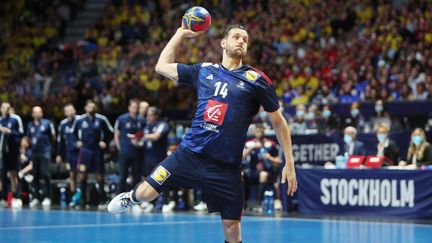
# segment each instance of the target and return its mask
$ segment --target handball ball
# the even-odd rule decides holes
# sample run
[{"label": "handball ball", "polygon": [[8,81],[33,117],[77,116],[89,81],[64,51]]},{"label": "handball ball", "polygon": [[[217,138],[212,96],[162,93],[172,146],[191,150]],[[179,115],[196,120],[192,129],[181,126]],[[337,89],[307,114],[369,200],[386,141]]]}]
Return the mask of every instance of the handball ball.
[{"label": "handball ball", "polygon": [[210,27],[211,23],[211,17],[208,11],[204,8],[199,6],[195,6],[187,10],[182,19],[182,26],[187,29],[189,29],[195,32],[200,31],[205,31]]}]

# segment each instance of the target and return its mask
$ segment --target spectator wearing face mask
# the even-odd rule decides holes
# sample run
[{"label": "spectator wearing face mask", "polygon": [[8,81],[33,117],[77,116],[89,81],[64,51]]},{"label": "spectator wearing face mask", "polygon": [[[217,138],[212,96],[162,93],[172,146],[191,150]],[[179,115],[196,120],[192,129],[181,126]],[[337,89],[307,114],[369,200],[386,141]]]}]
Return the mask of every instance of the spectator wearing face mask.
[{"label": "spectator wearing face mask", "polygon": [[377,100],[375,103],[374,111],[375,111],[374,115],[370,118],[365,127],[365,128],[364,132],[368,133],[366,132],[376,131],[380,124],[384,124],[391,130],[392,121],[391,120],[389,115],[385,109],[383,100]]},{"label": "spectator wearing face mask", "polygon": [[319,120],[318,121],[318,128],[320,133],[326,133],[338,131],[341,129],[340,126],[340,121],[339,116],[338,116],[332,112],[331,108],[329,105],[325,105],[322,110],[322,114]]},{"label": "spectator wearing face mask", "polygon": [[349,126],[344,129],[344,134],[343,138],[344,144],[340,154],[341,155],[347,158],[353,155],[366,155],[366,154],[363,142],[357,140],[356,138],[357,134],[357,130],[355,127]]},{"label": "spectator wearing face mask", "polygon": [[377,147],[376,154],[377,156],[381,156],[386,158],[386,161],[391,162],[389,163],[394,164],[398,161],[399,157],[399,149],[397,145],[394,141],[389,138],[389,127],[385,124],[379,124],[376,130],[376,134],[378,142]]},{"label": "spectator wearing face mask", "polygon": [[349,116],[345,118],[343,127],[346,127],[351,126],[355,128],[360,131],[363,131],[365,126],[365,120],[363,116],[360,112],[360,104],[357,102],[353,102],[350,107],[350,111]]},{"label": "spectator wearing face mask", "polygon": [[416,128],[411,135],[411,141],[408,150],[407,157],[407,161],[399,161],[399,166],[403,167],[412,168],[417,168],[423,165],[428,165],[432,164],[432,148],[431,144],[427,142],[424,130],[421,128]]},{"label": "spectator wearing face mask", "polygon": [[291,132],[292,134],[301,135],[306,134],[307,127],[306,122],[306,109],[304,105],[301,104],[296,106],[296,112],[295,116],[290,124],[292,124],[291,127]]},{"label": "spectator wearing face mask", "polygon": [[314,134],[318,133],[318,123],[317,121],[320,117],[319,111],[316,105],[313,104],[308,107],[308,111],[305,116],[306,125],[307,129],[306,133],[309,134]]}]

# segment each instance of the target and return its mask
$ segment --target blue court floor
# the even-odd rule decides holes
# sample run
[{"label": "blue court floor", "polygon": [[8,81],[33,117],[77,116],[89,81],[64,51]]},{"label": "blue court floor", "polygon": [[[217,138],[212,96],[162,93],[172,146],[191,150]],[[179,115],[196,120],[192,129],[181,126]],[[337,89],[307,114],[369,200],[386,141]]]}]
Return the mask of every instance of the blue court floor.
[{"label": "blue court floor", "polygon": [[[9,209],[0,209],[0,242],[119,242],[123,243],[148,242],[155,243],[180,242],[224,242],[220,221],[218,216],[188,214],[178,214],[164,215],[160,214],[136,215],[131,214],[113,215],[103,212],[81,211],[48,211],[23,209],[19,211],[13,211]],[[432,225],[407,223],[389,223],[360,221],[284,218],[262,217],[252,217],[244,216],[243,221],[243,242],[276,242],[299,243],[308,242],[343,243],[367,243],[371,242],[384,243],[432,242]]]}]

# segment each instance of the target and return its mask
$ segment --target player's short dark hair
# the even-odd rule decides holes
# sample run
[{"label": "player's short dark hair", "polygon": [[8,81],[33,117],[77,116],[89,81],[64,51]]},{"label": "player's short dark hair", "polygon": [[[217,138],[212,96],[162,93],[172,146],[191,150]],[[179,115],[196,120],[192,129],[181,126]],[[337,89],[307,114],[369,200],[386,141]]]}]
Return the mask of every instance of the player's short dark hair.
[{"label": "player's short dark hair", "polygon": [[67,103],[64,107],[66,107],[70,106],[74,107],[75,106],[71,103]]},{"label": "player's short dark hair", "polygon": [[91,103],[95,104],[96,106],[96,102],[94,100],[90,99],[86,100],[86,105],[87,105]]},{"label": "player's short dark hair", "polygon": [[129,105],[132,105],[134,103],[138,105],[140,104],[140,101],[137,99],[130,99],[129,101]]},{"label": "player's short dark hair", "polygon": [[85,106],[89,105],[90,104],[94,104],[95,106],[96,111],[98,109],[98,105],[97,104],[94,100],[90,99],[89,98],[86,102]]},{"label": "player's short dark hair", "polygon": [[223,34],[223,38],[227,38],[229,34],[229,32],[233,29],[239,29],[243,30],[247,32],[247,31],[242,25],[238,24],[234,24],[227,26]]},{"label": "player's short dark hair", "polygon": [[151,112],[152,113],[153,113],[157,116],[159,117],[161,112],[160,111],[157,107],[153,106],[152,106],[148,108],[147,113]]}]

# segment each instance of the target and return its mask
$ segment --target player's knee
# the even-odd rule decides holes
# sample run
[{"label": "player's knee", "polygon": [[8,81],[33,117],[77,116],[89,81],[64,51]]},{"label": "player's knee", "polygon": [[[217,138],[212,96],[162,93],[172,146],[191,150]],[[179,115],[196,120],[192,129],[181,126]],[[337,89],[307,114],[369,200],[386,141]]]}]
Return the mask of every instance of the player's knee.
[{"label": "player's knee", "polygon": [[159,194],[149,183],[145,181],[146,182],[141,183],[136,189],[135,193],[136,197],[137,200],[142,201],[151,201],[155,199],[156,199]]},{"label": "player's knee", "polygon": [[239,242],[240,240],[241,229],[240,225],[240,221],[236,220],[223,220],[223,225],[227,240],[230,242]]}]

